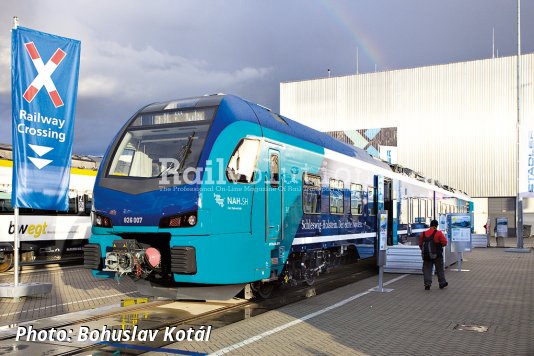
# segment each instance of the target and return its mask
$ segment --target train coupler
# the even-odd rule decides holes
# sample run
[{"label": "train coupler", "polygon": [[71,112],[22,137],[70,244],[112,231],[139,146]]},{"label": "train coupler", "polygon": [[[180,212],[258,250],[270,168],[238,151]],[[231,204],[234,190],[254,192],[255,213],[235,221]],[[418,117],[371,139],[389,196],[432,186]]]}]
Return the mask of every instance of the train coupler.
[{"label": "train coupler", "polygon": [[161,254],[156,248],[140,246],[135,239],[123,239],[113,241],[113,250],[106,253],[103,271],[114,272],[117,280],[124,275],[130,275],[136,278],[145,278],[155,269],[160,267],[161,259]]}]

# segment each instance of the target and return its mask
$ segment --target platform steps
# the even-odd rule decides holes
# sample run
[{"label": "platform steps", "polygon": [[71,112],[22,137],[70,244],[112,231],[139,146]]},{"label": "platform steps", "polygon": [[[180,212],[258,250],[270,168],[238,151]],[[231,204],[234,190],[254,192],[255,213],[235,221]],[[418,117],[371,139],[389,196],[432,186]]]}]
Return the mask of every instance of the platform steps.
[{"label": "platform steps", "polygon": [[472,247],[475,248],[486,248],[487,246],[487,236],[484,234],[473,234],[471,235],[472,241]]},{"label": "platform steps", "polygon": [[398,245],[394,246],[388,246],[387,251],[386,265],[383,272],[394,273],[422,274],[422,263],[421,252],[418,246],[404,245]]}]

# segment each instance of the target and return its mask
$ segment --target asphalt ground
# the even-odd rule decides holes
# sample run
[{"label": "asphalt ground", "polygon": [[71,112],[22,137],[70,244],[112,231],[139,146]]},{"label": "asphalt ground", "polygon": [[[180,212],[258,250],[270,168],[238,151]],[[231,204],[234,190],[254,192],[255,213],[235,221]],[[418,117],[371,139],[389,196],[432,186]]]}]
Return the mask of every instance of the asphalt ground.
[{"label": "asphalt ground", "polygon": [[445,270],[449,285],[446,289],[438,289],[436,275],[431,290],[424,290],[422,275],[386,274],[384,279],[391,292],[382,293],[371,291],[378,283],[378,277],[372,277],[272,311],[213,330],[207,342],[180,342],[167,346],[165,350],[153,351],[150,355],[201,354],[259,355],[485,355],[534,355],[534,253],[511,253],[502,248],[479,248],[464,254],[463,271],[456,271],[456,264]]},{"label": "asphalt ground", "polygon": [[[9,325],[68,313],[97,308],[114,304],[120,304],[122,300],[141,296],[137,291],[133,282],[128,278],[123,278],[118,282],[112,279],[97,279],[92,276],[90,270],[84,269],[80,266],[70,266],[61,268],[55,267],[51,268],[23,270],[19,277],[21,283],[52,283],[52,293],[28,297],[24,297],[19,300],[8,298],[0,298],[0,329]],[[0,283],[14,283],[13,272],[0,274]]]},{"label": "asphalt ground", "polygon": [[[370,290],[377,285],[378,277],[373,277],[223,327],[214,327],[208,342],[182,342],[169,345],[153,354],[209,353],[252,354],[310,354],[419,355],[436,354],[449,355],[461,353],[469,355],[534,355],[534,253],[511,253],[502,248],[478,248],[469,253],[465,253],[462,268],[469,271],[456,272],[455,264],[445,271],[450,285],[442,290],[438,289],[436,279],[430,291],[424,291],[421,275],[385,274],[386,287],[394,290],[389,293],[377,293]],[[0,297],[0,330],[18,323],[118,304],[125,299],[139,297],[132,282],[127,277],[119,281],[93,278],[88,270],[76,266],[28,271],[21,274],[21,282],[52,282],[52,294],[16,300]],[[9,283],[13,277],[12,273],[5,273],[0,276],[0,283]],[[516,247],[516,240],[508,237],[505,241],[505,247]],[[526,238],[525,247],[533,247],[534,238]],[[496,247],[496,241],[492,238],[491,245]]]}]

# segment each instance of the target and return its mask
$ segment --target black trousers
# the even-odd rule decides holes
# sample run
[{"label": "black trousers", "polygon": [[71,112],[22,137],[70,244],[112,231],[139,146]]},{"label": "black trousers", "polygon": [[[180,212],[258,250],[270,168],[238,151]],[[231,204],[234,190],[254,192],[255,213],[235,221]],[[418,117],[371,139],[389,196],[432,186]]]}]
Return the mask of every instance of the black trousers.
[{"label": "black trousers", "polygon": [[444,262],[443,257],[439,257],[433,260],[423,260],[423,266],[424,286],[431,286],[432,282],[432,274],[433,266],[435,266],[437,276],[438,280],[440,286],[445,284],[446,282],[444,268]]}]

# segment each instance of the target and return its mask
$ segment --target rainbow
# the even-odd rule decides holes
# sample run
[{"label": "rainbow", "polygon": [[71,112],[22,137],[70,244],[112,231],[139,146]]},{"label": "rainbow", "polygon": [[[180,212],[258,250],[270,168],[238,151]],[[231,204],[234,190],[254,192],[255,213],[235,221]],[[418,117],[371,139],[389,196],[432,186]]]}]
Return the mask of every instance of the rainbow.
[{"label": "rainbow", "polygon": [[382,54],[367,32],[359,26],[354,16],[350,16],[355,13],[355,8],[350,6],[352,2],[345,3],[331,0],[321,0],[317,2],[321,7],[325,9],[325,13],[329,14],[351,38],[354,42],[356,50],[357,47],[359,51],[360,64],[362,58],[362,54],[370,60],[372,64],[376,64],[379,68],[383,68],[385,62]]}]

